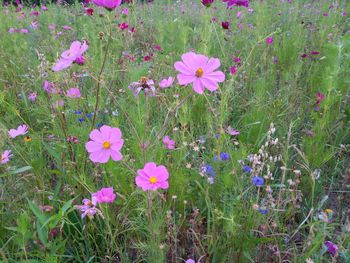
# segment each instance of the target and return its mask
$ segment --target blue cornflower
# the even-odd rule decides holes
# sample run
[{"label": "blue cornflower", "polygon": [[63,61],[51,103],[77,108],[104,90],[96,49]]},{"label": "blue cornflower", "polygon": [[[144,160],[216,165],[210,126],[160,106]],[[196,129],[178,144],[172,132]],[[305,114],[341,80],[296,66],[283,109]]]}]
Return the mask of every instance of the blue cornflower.
[{"label": "blue cornflower", "polygon": [[85,121],[85,119],[84,118],[80,118],[77,120],[81,123]]},{"label": "blue cornflower", "polygon": [[77,110],[76,109],[75,114],[80,115],[82,114],[82,111],[81,110]]},{"label": "blue cornflower", "polygon": [[87,117],[90,118],[93,116],[93,113],[90,113],[86,114]]},{"label": "blue cornflower", "polygon": [[202,173],[203,173],[208,176],[211,177],[215,177],[215,175],[216,175],[214,170],[212,166],[208,164],[203,166],[202,167]]},{"label": "blue cornflower", "polygon": [[251,173],[251,168],[247,165],[245,165],[244,168],[243,168],[246,173]]},{"label": "blue cornflower", "polygon": [[220,159],[223,161],[229,160],[230,158],[230,154],[225,152],[221,152],[220,155]]},{"label": "blue cornflower", "polygon": [[264,215],[268,213],[268,209],[263,209],[259,208],[258,210],[260,213]]},{"label": "blue cornflower", "polygon": [[219,133],[216,133],[215,136],[216,139],[220,138],[219,137]]},{"label": "blue cornflower", "polygon": [[259,187],[264,185],[264,178],[258,176],[254,176],[252,180],[252,184],[254,184],[254,185]]}]

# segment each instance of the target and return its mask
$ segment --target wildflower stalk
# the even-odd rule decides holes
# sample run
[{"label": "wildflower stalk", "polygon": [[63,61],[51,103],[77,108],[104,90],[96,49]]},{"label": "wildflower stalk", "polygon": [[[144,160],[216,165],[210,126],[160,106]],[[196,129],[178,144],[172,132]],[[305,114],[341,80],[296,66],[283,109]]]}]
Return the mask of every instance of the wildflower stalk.
[{"label": "wildflower stalk", "polygon": [[95,126],[96,118],[97,113],[99,104],[100,89],[101,81],[101,77],[105,67],[108,53],[109,51],[110,45],[112,41],[112,22],[109,17],[108,15],[107,17],[109,24],[109,31],[108,40],[104,56],[101,68],[97,78],[96,98],[96,102],[95,102],[93,118],[92,123],[91,130],[93,130]]}]

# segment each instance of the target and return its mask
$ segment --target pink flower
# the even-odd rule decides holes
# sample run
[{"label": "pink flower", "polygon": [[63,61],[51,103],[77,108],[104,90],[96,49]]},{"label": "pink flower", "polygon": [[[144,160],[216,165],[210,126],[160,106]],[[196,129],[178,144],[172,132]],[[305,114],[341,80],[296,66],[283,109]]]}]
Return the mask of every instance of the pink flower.
[{"label": "pink flower", "polygon": [[234,129],[230,126],[227,128],[227,133],[232,136],[239,135],[240,133],[240,132]]},{"label": "pink flower", "polygon": [[14,138],[18,136],[26,134],[28,132],[28,128],[30,128],[25,124],[18,126],[18,128],[16,129],[10,129],[8,133],[8,135],[12,138]]},{"label": "pink flower", "polygon": [[238,11],[236,15],[236,18],[239,18],[237,19],[241,18],[243,12],[242,11]]},{"label": "pink flower", "polygon": [[227,2],[227,6],[228,8],[232,6],[241,6],[248,7],[249,5],[249,0],[223,0],[223,2]]},{"label": "pink flower", "polygon": [[197,263],[192,259],[188,259],[184,262],[187,263]]},{"label": "pink flower", "polygon": [[145,57],[144,55],[143,61],[147,61],[151,60],[152,56],[150,55],[146,55]]},{"label": "pink flower", "polygon": [[66,95],[67,97],[72,98],[81,98],[81,93],[79,88],[71,88],[67,90]]},{"label": "pink flower", "polygon": [[160,81],[159,86],[159,87],[163,89],[172,86],[172,85],[174,81],[174,77],[170,76],[168,79],[164,79]]},{"label": "pink flower", "polygon": [[51,31],[54,31],[56,29],[56,25],[54,24],[49,24],[48,27]]},{"label": "pink flower", "polygon": [[1,164],[5,164],[10,160],[8,159],[12,156],[11,151],[12,150],[6,150],[2,153],[1,158]]},{"label": "pink flower", "polygon": [[87,15],[92,16],[93,16],[94,10],[93,8],[86,8],[85,10]]},{"label": "pink flower", "polygon": [[69,50],[64,51],[61,55],[61,57],[52,68],[53,71],[59,71],[67,68],[71,66],[72,63],[76,62],[76,60],[82,56],[84,52],[88,49],[88,45],[85,41],[82,43],[78,41],[74,41],[71,45]]},{"label": "pink flower", "polygon": [[81,216],[83,219],[86,215],[87,216],[91,219],[92,219],[96,213],[103,217],[102,212],[98,209],[96,207],[97,201],[95,197],[92,197],[91,200],[87,199],[83,199],[83,205],[77,205],[74,207],[81,211]]},{"label": "pink flower", "polygon": [[124,22],[120,24],[118,24],[118,26],[119,28],[124,31],[124,30],[128,28],[130,26],[126,23]]},{"label": "pink flower", "polygon": [[28,94],[28,99],[33,102],[35,102],[37,97],[37,92],[35,91],[36,92],[32,92]]},{"label": "pink flower", "polygon": [[235,63],[240,63],[241,61],[242,60],[238,57],[235,57],[234,60]]},{"label": "pink flower", "polygon": [[235,74],[237,70],[236,67],[232,66],[233,67],[230,67],[229,71],[230,69],[230,74],[233,75]]},{"label": "pink flower", "polygon": [[134,96],[139,96],[137,95],[141,92],[139,91],[144,91],[145,96],[150,94],[150,96],[155,96],[156,91],[154,81],[145,77],[141,77],[140,81],[138,82],[132,82],[129,86],[128,88],[132,90],[133,90]]},{"label": "pink flower", "polygon": [[47,11],[49,9],[45,6],[41,6],[41,10],[43,11]]},{"label": "pink flower", "polygon": [[158,166],[155,163],[151,162],[145,165],[143,169],[139,169],[137,172],[138,176],[136,176],[135,181],[137,186],[142,188],[143,191],[151,190],[154,191],[160,188],[165,189],[169,188],[168,181],[169,174],[165,166],[162,165]]},{"label": "pink flower", "polygon": [[45,80],[43,84],[43,88],[47,93],[54,94],[61,94],[61,90],[58,84],[57,86],[54,82],[50,82],[46,80]]},{"label": "pink flower", "polygon": [[266,42],[269,46],[270,45],[273,43],[273,37],[268,37],[266,38]]},{"label": "pink flower", "polygon": [[327,241],[326,240],[325,245],[327,248],[327,250],[331,255],[332,256],[334,257],[336,254],[338,250],[338,246],[332,242],[331,241]]},{"label": "pink flower", "polygon": [[26,34],[30,33],[29,32],[28,29],[24,28],[22,30],[21,28],[21,33]]},{"label": "pink flower", "polygon": [[212,58],[208,59],[206,56],[192,52],[189,52],[182,55],[182,61],[179,61],[174,64],[175,69],[181,73],[176,76],[180,85],[187,85],[193,82],[193,88],[195,92],[199,94],[203,94],[205,88],[212,92],[218,89],[218,82],[222,82],[225,80],[225,76],[223,72],[214,70],[220,67],[220,60],[217,58]]},{"label": "pink flower", "polygon": [[319,92],[317,92],[316,96],[316,100],[315,104],[318,105],[325,99],[325,95],[323,93]]},{"label": "pink flower", "polygon": [[129,9],[128,8],[124,8],[122,11],[122,15],[123,15],[127,16],[129,13]]},{"label": "pink flower", "polygon": [[165,136],[163,139],[163,146],[168,149],[172,150],[175,149],[175,141],[170,138],[169,136]]},{"label": "pink flower", "polygon": [[86,143],[86,149],[89,153],[90,160],[96,163],[107,163],[111,157],[115,161],[119,161],[122,159],[122,155],[120,151],[123,145],[123,138],[121,140],[122,134],[119,128],[116,128],[104,125],[99,130],[95,129],[90,133],[90,139],[92,140]]},{"label": "pink flower", "polygon": [[116,199],[116,195],[112,187],[108,187],[110,188],[103,188],[95,193],[92,194],[92,196],[97,202],[98,203],[112,203]]},{"label": "pink flower", "polygon": [[122,1],[123,0],[93,0],[93,2],[95,5],[103,7],[110,11],[114,9],[120,5]]},{"label": "pink flower", "polygon": [[223,21],[221,24],[223,29],[227,30],[228,28],[229,30],[230,23],[227,21]]},{"label": "pink flower", "polygon": [[67,25],[65,25],[61,28],[63,28],[63,30],[68,30],[66,31],[71,30],[72,30],[72,27]]}]

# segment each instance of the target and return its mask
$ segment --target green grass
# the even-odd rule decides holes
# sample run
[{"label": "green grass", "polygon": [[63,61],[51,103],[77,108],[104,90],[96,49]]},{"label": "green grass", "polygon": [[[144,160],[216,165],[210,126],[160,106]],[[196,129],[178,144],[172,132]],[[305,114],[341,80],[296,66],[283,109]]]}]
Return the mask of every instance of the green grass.
[{"label": "green grass", "polygon": [[[0,153],[10,148],[13,156],[7,164],[0,165],[0,257],[3,262],[182,262],[189,258],[206,262],[307,262],[350,262],[349,214],[350,182],[350,109],[350,49],[349,16],[341,16],[342,11],[349,10],[350,4],[344,1],[329,10],[330,2],[294,0],[291,4],[273,0],[252,2],[253,14],[238,6],[229,11],[219,0],[210,8],[203,7],[199,1],[158,1],[152,4],[130,4],[128,17],[120,17],[121,7],[112,13],[96,7],[93,17],[86,16],[80,4],[69,6],[48,5],[49,10],[36,17],[30,17],[31,8],[23,8],[27,16],[20,21],[14,7],[0,7]],[[190,50],[219,59],[226,78],[217,92],[200,95],[193,92],[191,86],[185,87],[177,84],[165,90],[157,89],[157,97],[133,96],[128,85],[146,75],[157,83],[164,77],[177,76],[173,64]],[[89,161],[85,147],[93,122],[85,115],[94,111],[98,78],[101,84],[96,124],[106,124],[123,130],[123,161],[97,165]],[[147,193],[136,187],[134,182],[137,171],[150,161],[167,166],[170,174],[168,190]],[[73,205],[78,205],[93,192],[108,186],[113,187],[118,196],[115,203],[99,205],[105,218],[83,219]],[[52,72],[51,67],[63,50],[67,49],[72,41],[85,39],[89,45],[84,66],[75,66],[60,72]],[[248,164],[247,156],[260,153],[266,155],[254,171],[261,177],[271,172],[272,180],[266,180],[264,187],[258,188],[251,184],[252,175],[244,172],[241,160]],[[60,95],[49,95],[41,88],[45,79],[60,84],[62,90],[78,86],[84,98],[75,100]],[[24,123],[28,124],[31,142],[24,142],[22,137],[10,139],[6,131]],[[211,184],[200,173],[203,164],[211,164],[216,172],[215,182]],[[163,149],[162,139],[167,134],[176,141],[176,151]],[[323,245],[329,239],[340,248],[333,259]],[[333,223],[325,223],[317,216],[328,208],[333,210]],[[221,152],[228,152],[231,157],[228,161],[214,162],[213,157]],[[120,30],[116,25],[124,21],[136,29],[135,33]],[[228,72],[236,56],[242,59],[234,76]],[[317,91],[325,95],[318,112],[314,109]],[[240,131],[240,135],[233,137],[224,132],[229,125]],[[29,28],[29,34],[7,33],[12,28]],[[103,63],[109,37],[110,20],[112,23],[111,40],[104,67]],[[67,135],[78,136],[79,144],[67,144]],[[28,101],[27,94],[37,91],[37,102]],[[57,110],[51,105],[60,98],[65,105]],[[82,110],[85,121],[79,123],[75,110]],[[52,212],[42,212],[39,205],[53,206]],[[222,30],[221,21],[230,21],[230,30]],[[267,135],[272,122],[277,131],[273,135]],[[301,55],[312,51],[321,52],[303,59]],[[35,30],[28,26],[35,19],[40,27]],[[266,45],[265,38],[273,36],[273,45]],[[269,209],[266,215],[257,211],[257,207]],[[137,58],[133,62],[125,57],[126,52]],[[150,61],[144,62],[142,57],[154,53]],[[244,11],[242,19],[235,18],[238,10]],[[48,30],[48,24],[56,24],[56,31]],[[163,51],[154,51],[154,45],[160,45]],[[62,30],[63,25],[71,26],[72,30]],[[146,143],[151,143],[145,151],[141,146]],[[210,22],[214,16],[219,22]],[[277,137],[278,143],[270,144]]]}]

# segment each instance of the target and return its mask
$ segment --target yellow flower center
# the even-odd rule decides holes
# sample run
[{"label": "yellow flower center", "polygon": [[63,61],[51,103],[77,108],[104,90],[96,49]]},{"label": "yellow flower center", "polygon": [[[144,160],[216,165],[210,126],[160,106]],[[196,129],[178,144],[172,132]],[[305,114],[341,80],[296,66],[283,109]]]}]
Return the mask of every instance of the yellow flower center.
[{"label": "yellow flower center", "polygon": [[156,177],[152,176],[151,176],[149,180],[150,183],[153,184],[157,183],[157,181],[158,181]]},{"label": "yellow flower center", "polygon": [[109,141],[104,141],[102,145],[103,145],[103,148],[108,149],[110,149],[111,145]]},{"label": "yellow flower center", "polygon": [[25,136],[23,140],[25,141],[23,142],[29,142],[33,139],[31,137],[27,136],[26,137]]},{"label": "yellow flower center", "polygon": [[202,68],[198,68],[195,73],[195,76],[199,78],[202,77],[204,72]]},{"label": "yellow flower center", "polygon": [[331,209],[327,209],[324,211],[328,214],[332,213],[332,210]]}]

